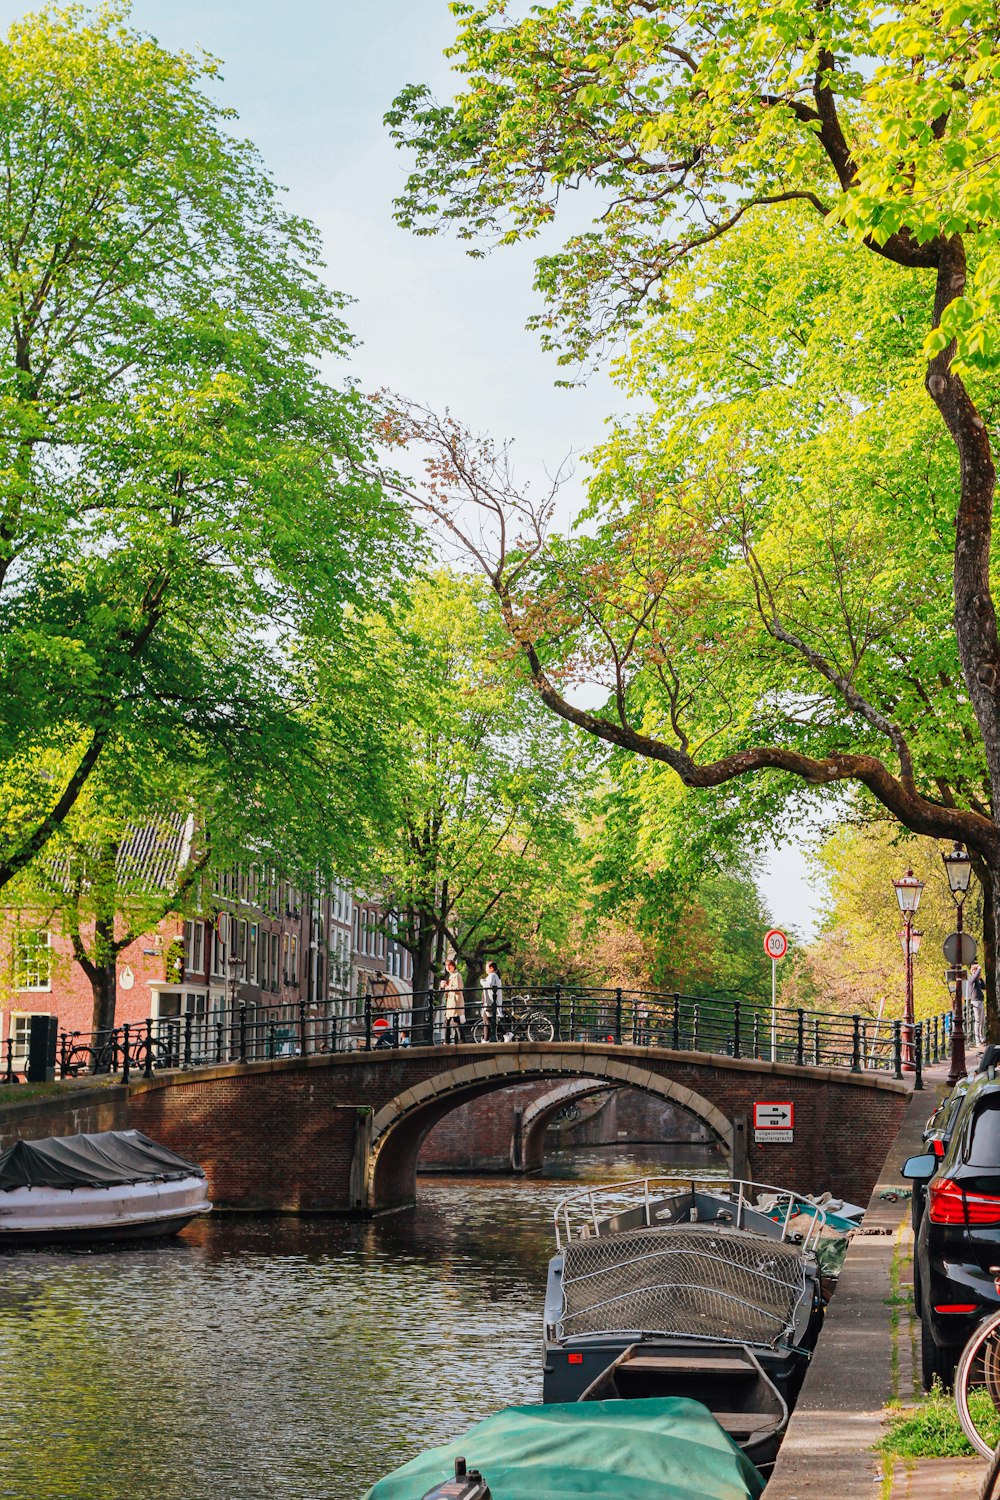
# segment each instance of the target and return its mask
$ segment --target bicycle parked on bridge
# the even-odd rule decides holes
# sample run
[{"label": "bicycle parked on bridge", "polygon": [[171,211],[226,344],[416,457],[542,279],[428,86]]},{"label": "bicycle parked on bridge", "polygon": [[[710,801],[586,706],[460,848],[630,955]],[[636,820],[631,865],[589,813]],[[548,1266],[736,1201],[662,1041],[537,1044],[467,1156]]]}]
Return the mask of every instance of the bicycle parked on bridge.
[{"label": "bicycle parked on bridge", "polygon": [[551,1041],[554,1036],[554,1026],[550,1017],[543,1011],[533,1008],[533,1002],[530,996],[521,995],[513,997],[501,1014],[498,1010],[496,1018],[496,1037],[492,1036],[494,1017],[489,1013],[474,1024],[472,1032],[473,1041],[481,1043],[492,1040],[507,1041],[528,1041],[534,1043]]}]

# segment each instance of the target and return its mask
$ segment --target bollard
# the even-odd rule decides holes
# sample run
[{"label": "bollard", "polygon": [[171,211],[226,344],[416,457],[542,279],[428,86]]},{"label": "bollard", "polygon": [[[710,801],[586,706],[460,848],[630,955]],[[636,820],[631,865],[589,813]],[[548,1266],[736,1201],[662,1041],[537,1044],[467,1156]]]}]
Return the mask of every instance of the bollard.
[{"label": "bollard", "polygon": [[915,1045],[914,1050],[915,1070],[914,1091],[923,1090],[922,1076],[923,1060],[923,1022],[917,1022],[915,1028]]}]

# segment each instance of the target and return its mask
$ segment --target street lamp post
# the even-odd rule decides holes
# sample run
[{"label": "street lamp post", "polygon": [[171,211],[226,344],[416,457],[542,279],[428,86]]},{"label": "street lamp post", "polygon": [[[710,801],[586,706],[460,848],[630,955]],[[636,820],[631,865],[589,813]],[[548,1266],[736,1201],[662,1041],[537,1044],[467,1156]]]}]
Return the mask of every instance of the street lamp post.
[{"label": "street lamp post", "polygon": [[920,897],[925,884],[909,870],[899,879],[892,882],[904,920],[903,943],[906,979],[902,1055],[902,1065],[905,1071],[915,1071],[914,1046],[913,956],[918,950],[922,934],[914,931],[913,920],[919,905]]},{"label": "street lamp post", "polygon": [[969,887],[972,866],[969,857],[961,842],[956,842],[953,849],[942,856],[957,914],[956,927],[958,947],[951,1033],[951,1061],[947,1082],[953,1087],[966,1072],[964,1018],[964,988],[965,970],[962,962],[963,904]]}]

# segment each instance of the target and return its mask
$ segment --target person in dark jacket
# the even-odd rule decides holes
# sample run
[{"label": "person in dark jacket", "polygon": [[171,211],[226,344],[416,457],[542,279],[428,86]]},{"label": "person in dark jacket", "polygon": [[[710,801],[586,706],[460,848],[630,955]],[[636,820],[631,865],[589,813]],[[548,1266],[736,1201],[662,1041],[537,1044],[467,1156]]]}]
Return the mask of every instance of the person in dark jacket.
[{"label": "person in dark jacket", "polygon": [[972,1012],[974,1039],[975,1046],[985,1046],[985,998],[986,990],[985,981],[980,964],[975,964],[970,967],[969,978],[969,994]]}]

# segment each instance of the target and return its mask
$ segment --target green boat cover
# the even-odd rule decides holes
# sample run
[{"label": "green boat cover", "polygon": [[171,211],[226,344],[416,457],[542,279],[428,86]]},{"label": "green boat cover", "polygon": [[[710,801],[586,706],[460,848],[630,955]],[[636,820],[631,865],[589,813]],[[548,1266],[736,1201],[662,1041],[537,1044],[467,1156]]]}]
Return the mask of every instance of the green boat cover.
[{"label": "green boat cover", "polygon": [[454,1477],[455,1457],[464,1456],[470,1469],[480,1469],[494,1500],[585,1500],[600,1496],[623,1500],[757,1500],[765,1485],[757,1469],[730,1439],[704,1404],[685,1398],[667,1397],[511,1407],[486,1418],[460,1437],[418,1456],[370,1488],[364,1500],[420,1500],[432,1487]]}]

